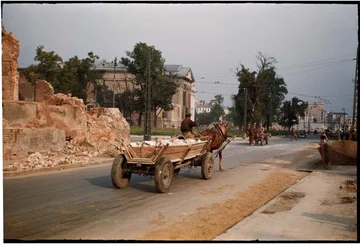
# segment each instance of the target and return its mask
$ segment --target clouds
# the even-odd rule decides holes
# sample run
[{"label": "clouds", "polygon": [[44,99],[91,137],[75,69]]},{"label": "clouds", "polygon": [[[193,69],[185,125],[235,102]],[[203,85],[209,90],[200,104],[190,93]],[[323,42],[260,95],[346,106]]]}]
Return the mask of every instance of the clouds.
[{"label": "clouds", "polygon": [[[197,93],[197,99],[211,100],[215,95],[211,93],[236,94],[237,82],[230,69],[235,69],[239,61],[251,69],[256,69],[256,57],[258,50],[278,59],[277,67],[299,66],[328,58],[332,61],[354,58],[357,46],[357,5],[340,5],[270,4],[98,4],[14,4],[10,5],[4,4],[3,15],[3,25],[20,40],[20,65],[32,63],[37,45],[45,45],[45,50],[54,50],[65,59],[78,55],[83,58],[90,50],[107,60],[126,55],[124,50],[131,50],[135,43],[141,41],[152,45],[161,50],[168,64],[180,64],[191,67],[197,81],[197,90],[205,93]],[[290,92],[314,95],[352,94],[355,65],[355,61],[335,65],[309,71],[322,65],[281,71],[280,67],[278,73],[284,77]],[[352,104],[340,99],[332,99],[333,110],[341,110],[345,105],[348,112],[352,111]],[[230,96],[224,96],[226,105],[231,105]],[[216,81],[233,84],[217,84],[201,83]]]}]

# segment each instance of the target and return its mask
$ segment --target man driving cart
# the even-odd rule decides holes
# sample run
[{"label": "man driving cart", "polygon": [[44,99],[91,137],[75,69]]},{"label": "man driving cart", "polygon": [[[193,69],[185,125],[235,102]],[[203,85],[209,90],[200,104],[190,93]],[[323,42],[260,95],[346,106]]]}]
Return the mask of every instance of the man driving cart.
[{"label": "man driving cart", "polygon": [[197,126],[196,122],[192,121],[191,118],[191,113],[186,113],[185,118],[181,123],[181,128],[180,128],[183,135],[186,139],[189,138],[194,139],[196,136],[193,131],[192,128]]}]

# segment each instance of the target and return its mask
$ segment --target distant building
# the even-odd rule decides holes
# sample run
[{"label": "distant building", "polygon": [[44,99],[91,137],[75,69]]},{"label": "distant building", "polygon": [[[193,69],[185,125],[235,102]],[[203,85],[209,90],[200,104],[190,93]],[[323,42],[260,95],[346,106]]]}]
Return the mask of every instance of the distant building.
[{"label": "distant building", "polygon": [[341,129],[342,130],[347,130],[351,128],[352,124],[352,118],[347,115],[349,114],[342,112],[330,112],[327,117],[327,124],[329,129],[335,131],[339,128],[339,124]]},{"label": "distant building", "polygon": [[324,103],[320,102],[308,102],[308,107],[305,111],[305,116],[303,117],[298,117],[299,123],[296,127],[300,130],[310,131],[317,130],[321,130],[326,128],[327,126],[327,113],[325,109]]}]

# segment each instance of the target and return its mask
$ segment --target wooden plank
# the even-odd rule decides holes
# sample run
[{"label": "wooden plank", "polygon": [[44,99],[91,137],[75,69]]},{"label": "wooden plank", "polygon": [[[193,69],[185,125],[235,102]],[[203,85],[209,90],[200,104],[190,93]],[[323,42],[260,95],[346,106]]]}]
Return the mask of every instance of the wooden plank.
[{"label": "wooden plank", "polygon": [[181,159],[179,163],[182,163],[184,159],[192,148],[190,145],[189,145],[187,149],[186,149],[181,157]]},{"label": "wooden plank", "polygon": [[164,153],[169,146],[169,144],[165,144],[167,145],[163,146],[159,152],[158,154],[157,152],[157,154],[154,158],[153,160],[155,164],[156,162]]},{"label": "wooden plank", "polygon": [[148,158],[134,158],[130,161],[127,162],[131,164],[139,163],[144,164],[148,164],[153,165],[154,163],[153,161]]}]

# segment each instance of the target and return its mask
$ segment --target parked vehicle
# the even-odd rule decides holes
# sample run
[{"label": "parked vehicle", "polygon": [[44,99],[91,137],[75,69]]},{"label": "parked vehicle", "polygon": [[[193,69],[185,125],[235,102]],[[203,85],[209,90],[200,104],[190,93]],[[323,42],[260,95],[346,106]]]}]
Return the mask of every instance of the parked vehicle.
[{"label": "parked vehicle", "polygon": [[338,137],[337,133],[334,132],[328,129],[325,130],[326,135],[330,141],[331,138],[332,139],[336,139]]},{"label": "parked vehicle", "polygon": [[298,134],[298,138],[306,138],[306,134],[305,130],[300,130]]}]

